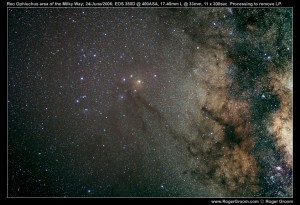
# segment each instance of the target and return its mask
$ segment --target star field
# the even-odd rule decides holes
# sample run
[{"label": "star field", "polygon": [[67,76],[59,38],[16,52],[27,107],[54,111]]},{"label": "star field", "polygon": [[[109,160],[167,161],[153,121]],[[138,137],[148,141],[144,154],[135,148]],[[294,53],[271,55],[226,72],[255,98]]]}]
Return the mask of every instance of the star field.
[{"label": "star field", "polygon": [[178,9],[88,8],[64,9],[24,8],[8,10],[8,197],[37,196],[48,197],[213,197],[292,196],[292,33],[292,9]]}]

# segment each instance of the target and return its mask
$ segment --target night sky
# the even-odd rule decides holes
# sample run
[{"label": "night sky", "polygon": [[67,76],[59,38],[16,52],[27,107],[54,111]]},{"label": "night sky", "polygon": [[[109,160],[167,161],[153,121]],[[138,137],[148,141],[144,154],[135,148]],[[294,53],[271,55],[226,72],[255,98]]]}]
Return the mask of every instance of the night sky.
[{"label": "night sky", "polygon": [[293,132],[292,98],[293,94],[292,55],[292,8],[286,8],[201,8],[171,9],[161,8],[8,8],[8,197],[235,197],[289,197],[293,195]]}]

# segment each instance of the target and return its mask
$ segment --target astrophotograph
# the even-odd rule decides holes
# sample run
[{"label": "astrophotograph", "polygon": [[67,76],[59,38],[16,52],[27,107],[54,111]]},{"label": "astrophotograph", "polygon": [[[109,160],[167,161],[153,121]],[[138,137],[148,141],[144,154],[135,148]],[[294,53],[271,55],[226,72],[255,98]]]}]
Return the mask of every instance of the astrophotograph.
[{"label": "astrophotograph", "polygon": [[114,7],[108,8],[97,7],[61,8],[8,7],[7,15],[7,197],[195,197],[200,198],[223,197],[293,197],[293,7],[245,8],[241,7],[175,8]]}]

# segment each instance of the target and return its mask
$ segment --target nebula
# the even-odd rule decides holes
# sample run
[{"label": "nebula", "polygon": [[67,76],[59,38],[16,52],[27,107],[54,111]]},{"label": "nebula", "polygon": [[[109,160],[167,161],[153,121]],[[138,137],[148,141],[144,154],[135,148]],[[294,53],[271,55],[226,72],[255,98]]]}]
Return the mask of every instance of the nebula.
[{"label": "nebula", "polygon": [[13,197],[24,196],[65,197],[293,197],[293,71],[292,56],[293,52],[292,23],[292,8],[179,8],[101,9],[50,9],[28,9],[9,9],[8,76],[8,196]]}]

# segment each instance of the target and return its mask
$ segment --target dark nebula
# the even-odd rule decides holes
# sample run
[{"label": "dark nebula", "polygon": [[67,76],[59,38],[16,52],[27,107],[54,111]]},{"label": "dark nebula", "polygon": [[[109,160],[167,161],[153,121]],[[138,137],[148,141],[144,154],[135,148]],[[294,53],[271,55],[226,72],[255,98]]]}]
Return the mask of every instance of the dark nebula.
[{"label": "dark nebula", "polygon": [[8,197],[17,197],[186,197],[291,197],[293,193],[293,125],[292,102],[293,89],[292,60],[292,8],[233,8],[178,9],[88,8],[47,8],[9,8],[8,16]]}]

